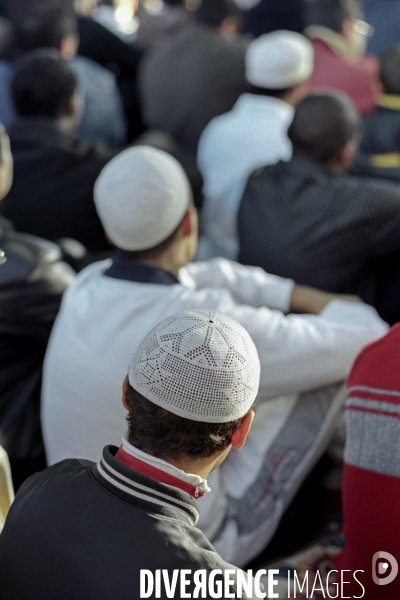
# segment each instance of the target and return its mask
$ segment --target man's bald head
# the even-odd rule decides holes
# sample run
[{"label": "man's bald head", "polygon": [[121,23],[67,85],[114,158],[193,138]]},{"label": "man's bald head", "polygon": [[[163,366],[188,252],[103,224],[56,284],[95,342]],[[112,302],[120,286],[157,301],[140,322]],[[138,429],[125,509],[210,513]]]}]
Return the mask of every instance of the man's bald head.
[{"label": "man's bald head", "polygon": [[296,109],[293,121],[287,132],[293,146],[293,152],[324,163],[328,163],[352,140],[356,138],[360,127],[360,121],[358,113],[352,102],[342,95],[338,94],[313,94],[303,99],[299,104]]}]

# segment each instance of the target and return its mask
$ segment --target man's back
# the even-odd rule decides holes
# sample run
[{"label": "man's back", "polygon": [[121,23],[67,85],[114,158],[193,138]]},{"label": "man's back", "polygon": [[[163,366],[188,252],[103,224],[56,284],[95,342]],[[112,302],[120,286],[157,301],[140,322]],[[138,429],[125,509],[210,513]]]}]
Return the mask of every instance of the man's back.
[{"label": "man's back", "polygon": [[175,36],[158,47],[146,57],[141,66],[139,85],[145,124],[152,129],[159,129],[168,133],[181,145],[195,153],[198,141],[203,130],[212,118],[231,109],[236,100],[245,89],[244,72],[244,62],[245,46],[243,42],[237,42],[224,39],[216,30],[200,25],[187,26]]},{"label": "man's back", "polygon": [[379,99],[377,109],[363,121],[363,133],[360,148],[361,153],[369,157],[373,165],[386,168],[395,167],[400,167],[400,103],[398,95],[384,95]]},{"label": "man's back", "polygon": [[115,75],[108,69],[83,56],[76,56],[71,62],[71,66],[77,78],[83,98],[83,114],[78,133],[81,139],[93,142],[100,142],[115,147],[120,147],[126,142],[127,132],[127,124],[122,99],[117,84]]},{"label": "man's back", "polygon": [[[328,35],[326,40],[316,38],[312,40],[315,53],[315,67],[310,82],[310,91],[329,90],[339,90],[348,94],[363,116],[373,111],[377,95],[379,91],[378,74],[379,65],[376,59],[371,56],[362,57],[355,60],[351,57],[347,58],[344,53],[336,49],[336,44],[328,44]],[[342,37],[332,32],[337,37]],[[309,30],[314,29],[310,26]]]},{"label": "man's back", "polygon": [[240,255],[239,260],[244,264],[261,266],[269,272],[285,277],[292,277],[300,283],[339,293],[358,293],[365,301],[372,302],[376,299],[377,272],[373,263],[383,256],[400,250],[400,238],[398,234],[400,222],[400,193],[397,186],[384,182],[375,182],[335,173],[317,162],[303,158],[294,158],[291,162],[260,170],[251,177],[243,197],[239,214]]},{"label": "man's back", "polygon": [[[174,569],[192,569],[205,569],[209,572],[214,569],[236,569],[222,560],[202,533],[194,527],[198,518],[197,502],[187,493],[131,470],[114,457],[118,448],[106,447],[100,464],[94,465],[86,461],[68,460],[32,477],[20,491],[10,512],[0,540],[0,574],[2,599],[37,598],[44,600],[91,600],[129,599],[143,597],[140,584],[140,569],[150,570],[154,576],[156,569],[167,569],[170,582]],[[180,580],[171,596],[167,596],[163,582],[161,588],[161,598],[180,597]]]},{"label": "man's back", "polygon": [[[82,95],[83,105],[83,112],[78,134],[81,139],[93,142],[100,142],[115,147],[121,146],[126,141],[126,122],[122,102],[115,77],[109,70],[82,56],[77,56],[71,62],[71,67],[77,78]],[[0,101],[0,122],[8,129],[16,118],[14,105],[11,96],[11,81],[15,65],[8,61],[2,60],[0,64],[0,80],[1,84]]]},{"label": "man's back", "polygon": [[204,180],[203,193],[205,197],[202,215],[203,233],[213,246],[209,258],[219,255],[236,260],[238,251],[237,230],[237,215],[241,199],[248,177],[256,168],[282,160],[288,160],[292,155],[291,145],[287,135],[287,129],[293,117],[294,109],[290,104],[280,99],[253,94],[243,94],[230,112],[215,118],[209,124],[201,136],[198,151],[198,164]]},{"label": "man's back", "polygon": [[93,201],[93,187],[97,177],[104,166],[113,155],[112,151],[100,145],[96,146],[73,141],[72,136],[63,133],[52,119],[38,118],[21,118],[14,123],[10,130],[10,137],[14,163],[14,181],[10,192],[2,204],[1,212],[14,223],[18,230],[52,240],[65,237],[75,238],[92,251],[98,251],[109,247],[105,239],[102,226],[97,215]]}]

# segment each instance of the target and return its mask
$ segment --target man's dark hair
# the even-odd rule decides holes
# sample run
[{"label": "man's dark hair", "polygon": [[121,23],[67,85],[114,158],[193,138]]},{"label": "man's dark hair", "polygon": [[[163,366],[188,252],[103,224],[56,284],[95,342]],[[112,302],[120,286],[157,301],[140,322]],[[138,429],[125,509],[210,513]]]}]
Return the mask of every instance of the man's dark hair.
[{"label": "man's dark hair", "polygon": [[321,94],[306,96],[297,106],[293,121],[288,131],[288,136],[293,145],[294,154],[300,154],[324,163],[331,159],[351,140],[357,135],[360,125],[359,115],[352,102],[342,95],[338,94]]},{"label": "man's dark hair", "polygon": [[64,38],[69,35],[77,35],[77,20],[76,16],[73,12],[71,3],[67,0],[64,3],[59,0],[35,0],[35,2],[30,2],[27,6],[25,10],[20,10],[14,20],[15,35],[18,48],[21,52],[25,52],[41,48],[53,48],[60,49],[61,43]]},{"label": "man's dark hair", "polygon": [[381,56],[381,61],[380,78],[385,92],[389,94],[400,94],[400,43],[396,43],[387,48]]},{"label": "man's dark hair", "polygon": [[202,1],[199,7],[195,12],[195,16],[196,22],[205,24],[209,26],[218,28],[226,18],[231,17],[239,19],[240,15],[240,11],[239,10],[232,0],[202,0]]},{"label": "man's dark hair", "polygon": [[77,88],[77,81],[67,61],[63,59],[57,51],[49,49],[50,50],[38,50],[27,55],[17,63],[11,83],[12,97],[18,116],[40,116],[54,118],[58,118],[71,100]]},{"label": "man's dark hair", "polygon": [[306,4],[306,12],[305,19],[307,25],[318,25],[323,26],[340,33],[344,22],[348,19],[363,19],[363,12],[361,6],[358,0],[312,0]]},{"label": "man's dark hair", "polygon": [[[139,251],[128,251],[120,249],[117,250],[117,254],[124,258],[131,260],[140,261],[156,258],[165,252],[171,245],[174,241],[181,226],[184,216],[178,225],[170,235],[156,246],[151,248]],[[191,198],[188,205],[188,209],[194,206],[193,198]]]},{"label": "man's dark hair", "polygon": [[149,454],[164,460],[189,458],[194,459],[210,457],[217,451],[222,451],[228,447],[231,442],[232,436],[243,421],[243,418],[227,423],[220,424],[199,422],[178,416],[162,408],[151,402],[129,385],[126,396],[129,407],[128,418],[128,432],[127,439],[135,447]]},{"label": "man's dark hair", "polygon": [[128,251],[120,249],[117,250],[117,254],[122,257],[130,260],[141,261],[146,260],[157,257],[164,253],[170,246],[173,242],[176,236],[181,225],[181,221],[179,224],[169,236],[155,247],[149,249],[137,251]]}]

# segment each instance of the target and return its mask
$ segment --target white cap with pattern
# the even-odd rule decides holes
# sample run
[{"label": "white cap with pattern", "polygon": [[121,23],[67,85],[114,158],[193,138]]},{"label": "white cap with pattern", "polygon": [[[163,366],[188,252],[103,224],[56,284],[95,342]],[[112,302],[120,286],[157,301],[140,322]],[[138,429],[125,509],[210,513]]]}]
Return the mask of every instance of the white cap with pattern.
[{"label": "white cap with pattern", "polygon": [[249,44],[246,54],[246,77],[250,84],[264,89],[283,89],[292,87],[309,79],[314,69],[314,52],[312,44],[306,37],[298,33],[284,30],[280,30],[260,36]]},{"label": "white cap with pattern", "polygon": [[178,226],[189,206],[191,193],[189,181],[181,165],[171,156],[165,152],[148,146],[140,145],[125,150],[112,159],[102,170],[95,184],[94,191],[94,199],[97,211],[105,231],[115,246],[125,251],[138,251],[151,249],[167,239]]},{"label": "white cap with pattern", "polygon": [[260,380],[260,363],[255,345],[246,330],[233,319],[221,313],[210,310],[194,310],[167,318],[157,325],[144,339],[140,345],[129,371],[129,381],[131,386],[151,402],[177,415],[191,420],[212,423],[221,423],[233,421],[246,415],[255,401],[258,392]]}]

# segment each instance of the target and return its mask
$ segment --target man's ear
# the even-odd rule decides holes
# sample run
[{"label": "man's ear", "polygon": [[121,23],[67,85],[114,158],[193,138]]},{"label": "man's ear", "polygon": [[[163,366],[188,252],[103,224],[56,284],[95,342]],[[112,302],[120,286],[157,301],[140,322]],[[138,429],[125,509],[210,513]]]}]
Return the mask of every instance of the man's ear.
[{"label": "man's ear", "polygon": [[344,20],[340,33],[345,39],[351,39],[353,32],[354,25],[352,19],[349,18]]},{"label": "man's ear", "polygon": [[79,44],[79,37],[75,35],[67,35],[62,38],[59,49],[61,56],[66,60],[70,60],[76,56]]},{"label": "man's ear", "polygon": [[222,36],[227,37],[231,37],[235,35],[237,33],[239,24],[237,19],[235,17],[227,16],[222,22],[219,27],[219,32]]},{"label": "man's ear", "polygon": [[337,162],[345,169],[349,167],[352,163],[357,149],[357,140],[350,140],[347,144],[340,149],[337,154]]},{"label": "man's ear", "polygon": [[181,230],[184,236],[185,237],[190,236],[193,232],[193,226],[194,228],[193,219],[193,215],[194,207],[190,207],[185,214],[182,220],[181,225]]},{"label": "man's ear", "polygon": [[69,117],[74,115],[76,111],[76,106],[74,97],[72,97],[68,102],[63,109],[62,116],[64,116]]},{"label": "man's ear", "polygon": [[127,394],[129,387],[129,382],[128,375],[127,375],[124,380],[122,386],[122,403],[125,409],[129,411],[129,405],[127,399]]},{"label": "man's ear", "polygon": [[244,445],[252,424],[255,415],[254,411],[250,411],[243,419],[242,423],[233,435],[231,441],[231,445],[234,450],[240,450]]},{"label": "man's ear", "polygon": [[105,238],[107,242],[108,242],[110,246],[115,247],[115,246],[113,242],[110,237],[109,237],[107,233],[105,233]]}]

